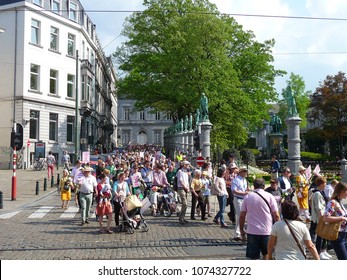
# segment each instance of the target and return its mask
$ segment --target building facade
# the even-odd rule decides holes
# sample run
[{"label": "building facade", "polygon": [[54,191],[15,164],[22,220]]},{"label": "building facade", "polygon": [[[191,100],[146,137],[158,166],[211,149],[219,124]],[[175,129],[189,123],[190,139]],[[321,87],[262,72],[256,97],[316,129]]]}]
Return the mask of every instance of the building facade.
[{"label": "building facade", "polygon": [[2,115],[0,122],[0,148],[3,152],[0,158],[0,168],[8,168],[11,156],[10,141],[10,134],[15,123],[21,123],[24,128],[24,146],[21,152],[25,165],[30,166],[37,155],[35,151],[38,145],[45,147],[45,155],[51,150],[60,164],[64,150],[75,158],[81,156],[81,151],[92,150],[101,145],[105,148],[111,149],[116,145],[117,137],[117,114],[116,77],[110,57],[106,57],[98,40],[95,27],[78,0],[1,0],[0,5],[0,26],[5,32],[0,33],[0,44],[1,48],[0,57],[0,108]]},{"label": "building facade", "polygon": [[173,122],[170,116],[165,113],[148,109],[139,111],[135,110],[135,100],[124,99],[118,98],[118,105],[118,144],[119,147],[125,147],[129,144],[150,145],[164,145],[164,131],[167,127],[171,126]]}]

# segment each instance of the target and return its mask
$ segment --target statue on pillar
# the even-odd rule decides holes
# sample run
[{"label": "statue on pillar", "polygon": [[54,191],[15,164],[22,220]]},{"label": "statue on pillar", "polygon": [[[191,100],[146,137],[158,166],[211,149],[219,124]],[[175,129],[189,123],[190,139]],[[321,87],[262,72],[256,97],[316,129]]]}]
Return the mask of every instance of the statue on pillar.
[{"label": "statue on pillar", "polygon": [[200,120],[203,121],[207,121],[209,120],[208,109],[208,100],[205,94],[203,93],[201,94],[200,103]]},{"label": "statue on pillar", "polygon": [[184,131],[188,131],[188,116],[186,116],[184,122]]},{"label": "statue on pillar", "polygon": [[198,108],[196,111],[195,119],[195,123],[196,127],[197,127],[200,121],[200,111]]},{"label": "statue on pillar", "polygon": [[191,131],[193,128],[192,124],[193,126],[193,118],[191,112],[189,116],[188,126],[188,130]]},{"label": "statue on pillar", "polygon": [[179,123],[179,132],[183,132],[184,130],[184,123],[182,118]]},{"label": "statue on pillar", "polygon": [[280,118],[275,114],[271,117],[270,124],[272,128],[272,132],[275,133],[280,133],[281,125],[282,127],[282,122]]},{"label": "statue on pillar", "polygon": [[294,93],[291,86],[288,86],[286,92],[286,98],[288,106],[288,116],[290,117],[294,117],[298,116],[298,115]]}]

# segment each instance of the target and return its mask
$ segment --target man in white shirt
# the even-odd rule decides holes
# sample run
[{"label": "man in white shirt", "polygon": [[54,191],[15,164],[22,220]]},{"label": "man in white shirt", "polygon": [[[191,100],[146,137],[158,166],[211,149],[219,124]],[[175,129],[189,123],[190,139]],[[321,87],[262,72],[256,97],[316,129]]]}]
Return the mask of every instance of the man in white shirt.
[{"label": "man in white shirt", "polygon": [[178,170],[177,175],[178,194],[180,198],[182,204],[181,209],[179,216],[179,223],[182,224],[188,223],[189,222],[184,219],[186,214],[187,206],[187,194],[189,190],[189,176],[187,170],[189,165],[189,161],[183,161],[183,167]]},{"label": "man in white shirt", "polygon": [[85,223],[89,224],[88,217],[89,219],[90,209],[92,204],[94,188],[96,188],[97,184],[96,178],[92,175],[91,174],[92,168],[86,166],[83,170],[84,175],[85,176],[80,179],[79,183],[80,187],[79,189],[79,193],[81,208],[81,216],[82,220],[81,225],[82,227]]},{"label": "man in white shirt", "polygon": [[293,196],[294,196],[295,188],[294,188],[290,179],[291,175],[291,172],[289,168],[287,167],[285,167],[282,172],[282,176],[278,179],[280,187],[285,195],[285,200],[292,200]]},{"label": "man in white shirt", "polygon": [[242,241],[240,228],[239,224],[239,220],[241,211],[241,206],[244,198],[248,193],[249,192],[248,183],[246,177],[248,172],[247,168],[240,168],[239,171],[238,176],[234,179],[232,183],[231,190],[234,196],[234,200],[233,200],[235,211],[236,224],[234,238],[232,238],[236,241]]}]

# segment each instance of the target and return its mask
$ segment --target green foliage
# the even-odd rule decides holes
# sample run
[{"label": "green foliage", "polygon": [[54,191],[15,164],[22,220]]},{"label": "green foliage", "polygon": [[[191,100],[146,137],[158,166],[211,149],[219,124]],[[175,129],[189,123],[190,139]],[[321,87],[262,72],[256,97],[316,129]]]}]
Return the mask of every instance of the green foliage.
[{"label": "green foliage", "polygon": [[255,156],[251,149],[245,148],[243,149],[241,149],[240,154],[242,161],[244,164],[249,165],[255,166],[256,164]]},{"label": "green foliage", "polygon": [[318,123],[325,133],[323,135],[325,140],[330,142],[330,144],[336,142],[336,145],[330,147],[331,153],[339,156],[346,142],[347,126],[347,80],[344,72],[339,72],[334,76],[328,75],[324,81],[316,90],[311,97],[310,111],[308,115],[309,119],[312,123]]},{"label": "green foliage", "polygon": [[199,97],[204,92],[209,100],[209,117],[213,127],[211,135],[211,142],[222,150],[226,149],[231,146],[240,146],[246,142],[250,131],[261,125],[261,121],[268,116],[269,102],[278,99],[274,86],[275,77],[284,73],[274,69],[272,51],[274,40],[269,40],[262,43],[256,41],[253,33],[245,30],[230,16],[220,14],[216,7],[207,0],[146,0],[143,5],[147,8],[141,13],[134,13],[127,19],[123,33],[128,39],[114,54],[117,63],[126,76],[118,81],[118,92],[122,96],[136,100],[136,108],[141,109],[148,107],[171,114],[174,120],[183,118],[190,113],[194,114],[199,105]]},{"label": "green foliage", "polygon": [[301,154],[301,158],[302,160],[317,161],[323,161],[332,160],[335,159],[331,156],[323,154],[316,153],[310,152],[303,152],[302,150]]}]

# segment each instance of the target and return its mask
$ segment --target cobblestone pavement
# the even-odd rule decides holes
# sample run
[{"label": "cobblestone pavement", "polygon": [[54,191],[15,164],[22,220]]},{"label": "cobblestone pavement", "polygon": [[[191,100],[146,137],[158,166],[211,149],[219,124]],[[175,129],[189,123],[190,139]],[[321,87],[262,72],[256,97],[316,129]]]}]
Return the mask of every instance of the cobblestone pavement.
[{"label": "cobblestone pavement", "polygon": [[[0,190],[4,195],[3,207],[0,211],[0,237],[2,241],[0,245],[0,259],[5,260],[62,260],[66,259],[79,260],[130,259],[229,259],[245,260],[245,244],[231,241],[233,231],[233,227],[224,229],[212,222],[212,218],[206,221],[197,220],[190,221],[189,216],[190,210],[187,211],[187,219],[189,223],[181,226],[176,215],[169,217],[153,217],[146,211],[145,218],[149,226],[149,232],[142,232],[137,229],[133,235],[125,232],[119,232],[111,234],[100,234],[98,224],[95,218],[95,213],[90,224],[80,226],[80,215],[76,206],[71,202],[68,210],[61,209],[60,197],[55,186],[51,187],[50,181],[45,192],[43,188],[43,183],[48,171],[18,170],[17,175],[17,197],[15,201],[11,200],[11,184],[12,170],[0,171]],[[40,194],[36,195],[36,181],[39,181]],[[212,196],[212,209],[217,209],[217,204]]]}]

